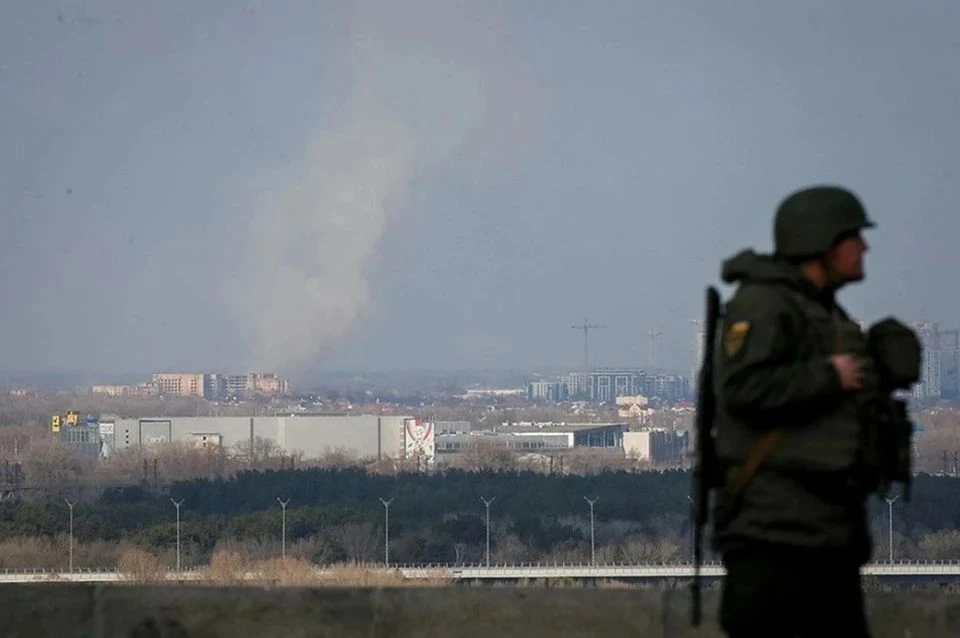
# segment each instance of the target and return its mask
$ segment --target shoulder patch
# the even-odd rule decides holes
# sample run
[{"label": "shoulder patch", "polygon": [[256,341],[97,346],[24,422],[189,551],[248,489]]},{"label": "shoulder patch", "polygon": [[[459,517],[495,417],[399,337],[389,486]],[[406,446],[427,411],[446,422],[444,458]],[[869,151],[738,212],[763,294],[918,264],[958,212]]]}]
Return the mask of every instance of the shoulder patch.
[{"label": "shoulder patch", "polygon": [[723,338],[723,345],[725,353],[728,358],[732,358],[738,354],[742,349],[745,343],[751,327],[750,321],[737,321],[728,326]]}]

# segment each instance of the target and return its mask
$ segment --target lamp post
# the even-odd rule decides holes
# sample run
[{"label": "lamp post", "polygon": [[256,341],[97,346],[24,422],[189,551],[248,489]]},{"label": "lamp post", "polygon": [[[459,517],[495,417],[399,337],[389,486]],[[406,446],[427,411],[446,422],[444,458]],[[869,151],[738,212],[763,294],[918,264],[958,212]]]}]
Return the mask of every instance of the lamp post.
[{"label": "lamp post", "polygon": [[893,505],[899,498],[899,494],[893,498],[886,498],[888,505],[888,532],[889,554],[889,562],[892,563],[894,558],[893,549],[893,535],[892,512]]},{"label": "lamp post", "polygon": [[594,505],[599,497],[595,497],[591,500],[584,496],[584,500],[589,504],[590,510],[590,528],[591,550],[591,565],[595,567],[595,547],[594,524]]},{"label": "lamp post", "polygon": [[385,508],[385,565],[389,568],[389,505],[395,499],[393,498],[386,500],[381,497],[380,500]]},{"label": "lamp post", "polygon": [[179,502],[171,498],[171,502],[175,505],[176,509],[176,571],[180,573],[181,567],[181,555],[180,532],[180,507],[185,499],[181,499]]},{"label": "lamp post", "polygon": [[276,500],[280,503],[282,510],[282,536],[281,534],[282,542],[282,559],[285,559],[285,513],[286,507],[290,499],[282,500],[278,496]]},{"label": "lamp post", "polygon": [[73,511],[74,503],[64,498],[65,501],[69,509],[69,572],[73,572],[74,559],[73,558]]},{"label": "lamp post", "polygon": [[480,500],[484,503],[486,510],[486,566],[489,567],[490,563],[490,506],[494,501],[496,497],[492,497],[488,499],[480,496]]}]

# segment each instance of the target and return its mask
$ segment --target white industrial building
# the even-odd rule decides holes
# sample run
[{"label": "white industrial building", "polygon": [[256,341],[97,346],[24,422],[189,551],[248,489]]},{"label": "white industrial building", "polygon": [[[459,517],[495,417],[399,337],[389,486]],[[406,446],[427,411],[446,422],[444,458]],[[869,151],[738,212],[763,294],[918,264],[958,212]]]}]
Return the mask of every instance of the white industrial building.
[{"label": "white industrial building", "polygon": [[204,447],[217,447],[227,450],[250,450],[257,438],[271,441],[287,454],[301,453],[308,458],[316,458],[331,452],[344,452],[359,458],[383,459],[419,458],[432,465],[435,455],[435,435],[433,424],[413,417],[368,415],[364,416],[279,416],[257,417],[164,417],[101,419],[99,425],[103,453],[151,444],[181,441]]}]

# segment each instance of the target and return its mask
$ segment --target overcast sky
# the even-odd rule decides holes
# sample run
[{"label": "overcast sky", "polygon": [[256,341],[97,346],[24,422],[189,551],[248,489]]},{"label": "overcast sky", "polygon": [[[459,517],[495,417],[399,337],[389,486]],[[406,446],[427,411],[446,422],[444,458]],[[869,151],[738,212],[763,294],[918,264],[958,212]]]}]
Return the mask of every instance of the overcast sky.
[{"label": "overcast sky", "polygon": [[772,212],[785,193],[813,182],[841,183],[857,191],[880,226],[869,234],[868,281],[841,295],[852,314],[870,321],[887,315],[959,325],[960,220],[960,4],[954,0],[587,2],[405,1],[401,2],[0,0],[0,368],[91,369],[106,372],[275,369],[290,374],[346,368],[366,369],[582,366],[582,335],[570,328],[585,319],[608,326],[591,336],[591,360],[598,365],[647,365],[647,330],[659,331],[658,363],[683,371],[692,363],[691,319],[701,314],[704,285],[718,280],[720,260],[746,246],[770,250]]}]

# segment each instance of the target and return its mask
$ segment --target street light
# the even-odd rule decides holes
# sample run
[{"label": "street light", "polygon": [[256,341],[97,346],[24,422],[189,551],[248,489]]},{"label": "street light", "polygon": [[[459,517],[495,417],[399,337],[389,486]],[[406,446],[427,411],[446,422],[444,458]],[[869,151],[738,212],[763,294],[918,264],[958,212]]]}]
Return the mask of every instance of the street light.
[{"label": "street light", "polygon": [[74,503],[64,498],[65,501],[69,509],[69,570],[72,574],[74,565],[73,554],[73,511]]},{"label": "street light", "polygon": [[590,510],[590,521],[591,553],[591,565],[595,567],[595,558],[594,525],[594,505],[599,497],[595,497],[591,500],[584,496],[584,500],[589,504]]},{"label": "street light", "polygon": [[380,498],[381,503],[385,506],[385,565],[389,568],[389,506],[395,497],[385,500],[381,497]]},{"label": "street light", "polygon": [[897,495],[893,498],[886,498],[888,505],[889,516],[888,520],[889,524],[888,531],[889,553],[889,562],[893,563],[893,536],[892,511],[893,503],[899,499],[899,495]]},{"label": "street light", "polygon": [[290,499],[285,500],[281,500],[280,497],[276,497],[281,506],[282,510],[282,559],[285,559],[285,513],[286,507]]},{"label": "street light", "polygon": [[490,506],[494,501],[496,497],[491,497],[489,500],[481,496],[480,499],[484,504],[486,509],[486,566],[489,567],[490,563]]},{"label": "street light", "polygon": [[180,507],[185,499],[181,499],[179,502],[171,498],[171,502],[175,505],[176,509],[176,569],[178,573],[181,569],[181,555],[180,532]]}]

